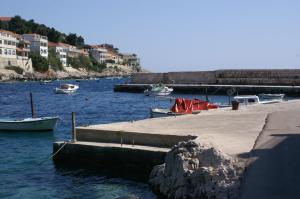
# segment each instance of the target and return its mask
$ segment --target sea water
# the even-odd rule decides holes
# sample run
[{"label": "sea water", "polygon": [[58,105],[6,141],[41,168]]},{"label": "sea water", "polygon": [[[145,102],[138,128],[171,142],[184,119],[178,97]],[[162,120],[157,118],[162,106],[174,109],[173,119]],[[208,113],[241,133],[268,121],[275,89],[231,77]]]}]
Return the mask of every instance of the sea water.
[{"label": "sea water", "polygon": [[[82,80],[54,81],[50,83],[30,82],[0,83],[0,117],[7,117],[22,118],[31,116],[30,102],[29,93],[32,92],[34,101],[36,115],[39,117],[46,116],[59,116],[59,120],[55,130],[52,132],[8,132],[0,131],[0,198],[44,198],[56,198],[142,198],[149,199],[157,197],[151,191],[147,183],[133,180],[124,179],[81,169],[56,168],[51,158],[52,150],[52,143],[55,141],[70,140],[71,136],[71,112],[76,112],[76,118],[77,126],[92,124],[99,124],[124,121],[128,121],[144,119],[149,117],[149,108],[156,107],[168,108],[174,102],[171,98],[181,97],[190,98],[199,98],[206,99],[204,95],[170,95],[169,98],[157,98],[145,96],[143,93],[122,93],[112,91],[114,84],[127,82],[128,78],[116,79],[107,79],[103,78],[98,80]],[[54,88],[64,83],[78,84],[80,88],[76,94],[67,95],[54,93]],[[210,100],[224,104],[228,103],[228,97],[224,96],[211,96]]]}]

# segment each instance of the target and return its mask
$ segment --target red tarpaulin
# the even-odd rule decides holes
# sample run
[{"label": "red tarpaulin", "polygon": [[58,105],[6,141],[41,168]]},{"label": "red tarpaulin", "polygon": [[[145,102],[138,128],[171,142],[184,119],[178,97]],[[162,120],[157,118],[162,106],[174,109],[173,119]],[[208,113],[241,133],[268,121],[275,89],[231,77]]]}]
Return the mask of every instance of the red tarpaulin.
[{"label": "red tarpaulin", "polygon": [[181,98],[177,98],[175,101],[175,103],[171,109],[172,112],[179,113],[190,114],[196,111],[212,109],[218,108],[218,106],[213,104],[211,104],[205,101],[197,99],[191,99],[193,100]]}]

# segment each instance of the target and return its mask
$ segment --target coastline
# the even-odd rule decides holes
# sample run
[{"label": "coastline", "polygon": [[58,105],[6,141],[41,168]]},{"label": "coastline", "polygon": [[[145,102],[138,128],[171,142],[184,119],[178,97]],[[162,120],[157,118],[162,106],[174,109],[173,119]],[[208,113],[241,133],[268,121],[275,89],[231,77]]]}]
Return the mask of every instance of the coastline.
[{"label": "coastline", "polygon": [[132,75],[133,74],[139,72],[130,68],[124,69],[124,68],[117,70],[111,67],[109,67],[105,69],[101,72],[89,71],[86,70],[81,68],[77,69],[71,67],[67,67],[64,71],[55,71],[50,69],[50,70],[44,73],[36,72],[27,72],[23,74],[19,74],[12,70],[2,69],[0,69],[0,82],[5,82],[28,81],[33,81],[56,80],[79,79],[101,78],[106,77],[128,77]]}]

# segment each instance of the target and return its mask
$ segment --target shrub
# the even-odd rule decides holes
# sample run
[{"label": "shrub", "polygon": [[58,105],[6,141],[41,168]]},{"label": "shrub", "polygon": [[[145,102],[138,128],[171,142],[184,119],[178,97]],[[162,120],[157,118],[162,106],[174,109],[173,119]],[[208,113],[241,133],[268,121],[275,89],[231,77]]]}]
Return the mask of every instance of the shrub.
[{"label": "shrub", "polygon": [[25,70],[17,66],[6,66],[5,69],[9,70],[13,70],[14,71],[18,74],[23,74],[24,71]]},{"label": "shrub", "polygon": [[49,67],[48,60],[45,58],[36,53],[30,53],[29,57],[31,58],[34,70],[35,70],[39,72],[45,72],[49,70]]},{"label": "shrub", "polygon": [[63,68],[62,64],[60,60],[57,56],[57,53],[56,53],[54,48],[49,48],[48,60],[49,64],[53,70],[57,71],[58,70],[63,70]]}]

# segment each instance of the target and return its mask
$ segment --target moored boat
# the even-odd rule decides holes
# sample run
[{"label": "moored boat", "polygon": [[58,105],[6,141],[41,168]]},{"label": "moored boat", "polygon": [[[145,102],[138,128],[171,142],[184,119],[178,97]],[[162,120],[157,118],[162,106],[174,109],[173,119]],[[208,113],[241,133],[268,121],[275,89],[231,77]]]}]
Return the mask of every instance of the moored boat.
[{"label": "moored boat", "polygon": [[286,96],[283,94],[261,94],[259,95],[243,95],[235,96],[233,99],[238,102],[239,102],[240,105],[249,105],[260,104],[264,104],[279,103],[283,101],[283,98]]},{"label": "moored boat", "polygon": [[173,88],[168,88],[170,87],[165,86],[162,84],[157,84],[153,85],[150,85],[150,88],[145,90],[144,93],[147,96],[155,95],[158,96],[165,96],[169,95],[173,92]]},{"label": "moored boat", "polygon": [[78,85],[70,84],[64,84],[60,85],[60,87],[56,88],[55,89],[55,93],[58,94],[68,94],[75,93],[79,88],[79,86]]},{"label": "moored boat", "polygon": [[197,114],[204,110],[214,109],[218,108],[218,105],[209,103],[209,102],[198,99],[192,99],[177,98],[175,101],[175,102],[171,109],[164,109],[156,108],[150,109],[150,117],[152,118],[159,117],[176,116],[188,114]]},{"label": "moored boat", "polygon": [[42,117],[40,118],[35,118],[15,119],[9,119],[11,118],[0,119],[0,130],[11,131],[47,131],[53,130],[55,126],[58,119],[58,117]]}]

